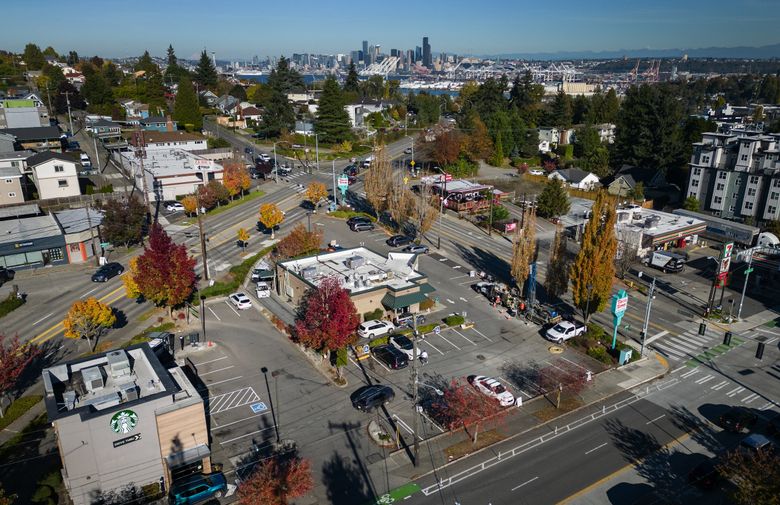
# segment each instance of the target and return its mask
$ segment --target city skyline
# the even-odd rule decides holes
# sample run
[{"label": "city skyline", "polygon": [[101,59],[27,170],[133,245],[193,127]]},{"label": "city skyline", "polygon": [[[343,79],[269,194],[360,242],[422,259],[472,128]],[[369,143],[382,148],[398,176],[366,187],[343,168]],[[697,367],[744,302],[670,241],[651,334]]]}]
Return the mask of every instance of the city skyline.
[{"label": "city skyline", "polygon": [[[780,18],[772,0],[722,0],[678,2],[661,0],[651,5],[628,5],[612,0],[595,0],[585,9],[575,0],[562,0],[553,7],[526,2],[499,1],[489,9],[473,9],[473,3],[463,1],[419,3],[401,0],[388,9],[366,10],[362,4],[351,0],[325,5],[306,0],[297,4],[295,9],[275,4],[265,5],[259,11],[256,4],[241,0],[232,0],[216,6],[203,0],[191,0],[185,10],[176,5],[145,2],[130,4],[114,2],[110,9],[95,0],[75,0],[70,8],[59,11],[57,16],[41,16],[33,23],[11,24],[0,35],[0,48],[20,52],[28,41],[44,47],[51,45],[62,54],[74,49],[81,54],[99,54],[109,57],[137,56],[147,49],[152,55],[163,56],[168,44],[172,44],[180,58],[193,58],[205,47],[222,59],[250,59],[253,55],[273,56],[297,53],[347,54],[361,48],[361,40],[380,45],[386,53],[392,48],[406,50],[421,45],[422,37],[429,37],[433,53],[443,52],[470,55],[493,55],[517,53],[592,52],[644,49],[692,49],[708,47],[760,46],[778,43],[774,30]],[[34,0],[23,4],[11,4],[4,9],[7,17],[26,16],[37,8],[50,8],[50,1]],[[133,19],[141,19],[154,28],[160,20],[170,20],[168,26],[141,30]],[[131,24],[125,29],[116,29],[123,19]],[[91,37],[79,38],[73,34],[88,32]],[[62,27],[79,26],[78,33]]]}]

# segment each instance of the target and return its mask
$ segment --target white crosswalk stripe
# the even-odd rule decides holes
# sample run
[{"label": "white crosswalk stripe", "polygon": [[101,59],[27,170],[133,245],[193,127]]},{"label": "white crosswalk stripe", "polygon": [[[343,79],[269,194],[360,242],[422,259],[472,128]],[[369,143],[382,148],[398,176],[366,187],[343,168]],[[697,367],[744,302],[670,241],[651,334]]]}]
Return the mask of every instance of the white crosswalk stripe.
[{"label": "white crosswalk stripe", "polygon": [[696,329],[691,327],[691,323],[687,323],[687,328],[679,324],[677,326],[681,328],[681,332],[677,334],[669,332],[648,345],[655,349],[669,358],[676,360],[683,361],[690,359],[699,355],[707,350],[715,347],[721,344],[723,337],[723,333],[719,330],[707,328],[703,335],[700,335]]}]

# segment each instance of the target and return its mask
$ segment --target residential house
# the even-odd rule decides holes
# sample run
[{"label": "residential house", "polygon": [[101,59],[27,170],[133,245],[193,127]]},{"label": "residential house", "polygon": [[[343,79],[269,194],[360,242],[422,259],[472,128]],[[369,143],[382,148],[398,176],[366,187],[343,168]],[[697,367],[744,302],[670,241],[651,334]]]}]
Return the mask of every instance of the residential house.
[{"label": "residential house", "polygon": [[160,116],[152,116],[139,120],[139,124],[142,129],[146,131],[156,131],[160,132],[167,131],[177,131],[178,127],[177,122],[171,119],[170,116],[166,117]]},{"label": "residential house", "polygon": [[24,196],[21,182],[24,176],[17,168],[7,167],[0,166],[0,206],[6,205],[24,203]]},{"label": "residential house", "polygon": [[21,150],[48,151],[62,152],[63,148],[61,138],[63,134],[57,126],[40,126],[38,127],[0,129],[0,135],[7,134],[13,137],[15,146]]},{"label": "residential house", "polygon": [[637,183],[641,182],[645,192],[658,188],[663,188],[667,186],[665,177],[662,171],[657,169],[635,167],[629,165],[624,165],[611,176],[602,180],[602,184],[607,187],[607,191],[613,195],[624,197],[628,196],[634,189]]},{"label": "residential house", "polygon": [[548,179],[556,179],[560,180],[570,187],[587,191],[594,190],[600,186],[599,179],[595,174],[577,168],[558,169],[548,175]]},{"label": "residential house", "polygon": [[[6,174],[17,174],[21,176],[17,179],[14,175],[14,181],[9,183],[4,180],[7,178],[1,178],[3,187],[0,196],[0,205],[11,203],[17,203],[21,200],[29,199],[33,192],[28,175],[30,174],[26,160],[36,153],[26,150],[22,151],[0,152],[0,172]],[[7,193],[18,193],[12,197]],[[16,184],[20,185],[17,192]],[[7,201],[3,201],[3,195]]]},{"label": "residential house", "polygon": [[599,136],[601,143],[611,144],[614,143],[615,137],[616,125],[611,123],[602,123],[594,126]]},{"label": "residential house", "polygon": [[561,129],[554,127],[541,127],[537,129],[539,141],[539,151],[545,153],[555,149],[559,145],[570,144],[574,137],[575,129]]},{"label": "residential house", "polygon": [[0,129],[13,128],[23,128],[46,127],[50,126],[49,112],[42,100],[35,94],[31,93],[17,98],[7,98],[0,101]]},{"label": "residential house", "polygon": [[82,73],[77,71],[70,72],[64,73],[64,76],[68,82],[78,89],[85,83],[85,77]]},{"label": "residential house", "polygon": [[243,109],[242,110],[241,114],[244,119],[254,121],[259,123],[262,119],[262,111],[258,108],[254,106],[250,106]]},{"label": "residential house", "polygon": [[85,207],[78,209],[69,209],[53,213],[64,234],[68,262],[72,264],[85,262],[97,255],[102,254],[102,250],[99,245],[99,228],[103,219],[103,212]]},{"label": "residential house", "polygon": [[198,92],[200,100],[205,102],[209,107],[214,107],[219,99],[219,97],[210,90],[207,90]]},{"label": "residential house", "polygon": [[384,110],[387,105],[380,101],[367,101],[365,102],[349,104],[345,105],[345,109],[350,119],[351,126],[354,128],[365,128],[365,117],[374,112],[380,112]]},{"label": "residential house", "polygon": [[[207,139],[200,135],[183,131],[149,131],[143,133],[143,140],[147,153],[154,150],[158,150],[169,151],[173,149],[177,149],[187,151],[191,151],[207,149]],[[138,138],[134,134],[130,139],[130,144],[137,147]]]},{"label": "residential house", "polygon": [[121,103],[121,104],[125,111],[128,120],[136,120],[145,119],[150,116],[149,109],[149,105],[132,100],[127,100]]},{"label": "residential house", "polygon": [[221,112],[224,114],[234,114],[236,108],[239,104],[239,100],[231,95],[223,95],[217,99],[214,106]]},{"label": "residential house", "polygon": [[76,196],[81,195],[78,179],[78,163],[68,155],[46,151],[32,156],[26,160],[27,165],[32,172],[32,178],[37,188],[39,199],[46,199]]},{"label": "residential house", "polygon": [[455,179],[447,181],[442,175],[423,177],[421,181],[423,185],[429,185],[432,192],[443,197],[443,206],[448,209],[460,213],[474,213],[484,211],[490,208],[492,197],[493,203],[497,204],[508,195],[490,185],[476,183],[463,179]]},{"label": "residential house", "polygon": [[121,125],[115,122],[103,119],[98,119],[88,123],[86,129],[88,131],[102,139],[115,139],[121,137]]},{"label": "residential house", "polygon": [[294,133],[299,135],[310,136],[314,136],[315,132],[314,124],[310,122],[306,121],[296,121],[294,128]]}]

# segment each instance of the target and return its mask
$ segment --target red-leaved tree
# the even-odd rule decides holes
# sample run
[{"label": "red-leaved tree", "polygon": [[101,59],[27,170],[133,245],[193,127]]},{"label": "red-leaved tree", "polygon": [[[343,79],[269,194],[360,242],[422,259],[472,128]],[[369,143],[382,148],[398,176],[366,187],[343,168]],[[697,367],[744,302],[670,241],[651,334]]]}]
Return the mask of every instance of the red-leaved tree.
[{"label": "red-leaved tree", "polygon": [[496,423],[503,420],[507,412],[496,400],[483,394],[461,379],[453,379],[441,398],[437,399],[432,405],[432,412],[437,422],[444,425],[447,429],[452,430],[463,428],[465,432],[469,434],[469,430],[473,425],[472,443],[476,445],[480,422],[488,418]]},{"label": "red-leaved tree", "polygon": [[312,489],[314,484],[311,474],[310,464],[308,460],[297,458],[282,458],[275,457],[259,463],[250,477],[239,486],[237,492],[238,500],[241,505],[287,505],[290,500],[298,498],[306,494]]},{"label": "red-leaved tree", "polygon": [[295,323],[295,336],[298,342],[309,348],[324,354],[343,348],[354,343],[357,337],[355,332],[360,321],[354,304],[350,298],[349,292],[341,286],[337,278],[333,277],[327,277],[321,281],[317,287],[309,289],[304,295],[299,306]]},{"label": "red-leaved tree", "polygon": [[188,299],[194,290],[196,277],[194,268],[197,261],[188,255],[186,246],[174,243],[164,230],[157,224],[153,224],[149,238],[149,242],[137,263],[137,272],[134,277],[137,286],[143,296],[157,305],[173,308],[182,304]]},{"label": "red-leaved tree", "polygon": [[546,395],[554,395],[555,401],[547,397],[558,408],[560,408],[561,397],[564,393],[570,396],[578,395],[587,385],[587,371],[563,360],[556,360],[554,363],[538,371],[538,381],[540,386]]},{"label": "red-leaved tree", "polygon": [[40,354],[41,350],[37,345],[31,344],[24,345],[17,336],[10,338],[0,332],[0,397],[13,396],[18,385],[18,380],[36,357]]},{"label": "red-leaved tree", "polygon": [[313,254],[319,250],[322,241],[323,233],[317,230],[308,231],[303,224],[298,224],[291,230],[289,234],[280,240],[275,246],[278,254],[283,258],[297,257],[302,255]]}]

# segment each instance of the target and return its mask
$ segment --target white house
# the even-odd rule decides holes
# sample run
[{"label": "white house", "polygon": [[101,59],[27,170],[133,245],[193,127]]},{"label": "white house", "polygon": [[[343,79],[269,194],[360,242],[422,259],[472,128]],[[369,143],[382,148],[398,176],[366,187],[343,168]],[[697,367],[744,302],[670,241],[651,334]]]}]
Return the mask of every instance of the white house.
[{"label": "white house", "polygon": [[559,179],[569,186],[573,188],[584,190],[592,190],[599,187],[599,179],[595,174],[584,171],[578,168],[569,168],[567,169],[561,169],[553,171],[548,177],[550,179]]},{"label": "white house", "polygon": [[80,195],[77,166],[80,165],[71,157],[64,154],[46,151],[32,156],[26,160],[28,168],[32,170],[32,178],[38,190],[39,199],[47,199],[76,196]]},{"label": "white house", "polygon": [[348,104],[344,106],[349,116],[351,124],[353,128],[359,128],[364,127],[364,118],[369,114],[376,112],[380,112],[385,109],[385,105],[381,102],[369,102]]},{"label": "white house", "polygon": [[[146,131],[143,135],[143,141],[146,147],[146,151],[161,150],[169,151],[173,149],[178,149],[186,151],[192,151],[208,149],[207,139],[203,136],[183,131]],[[134,135],[129,142],[136,147],[138,141]]]}]

